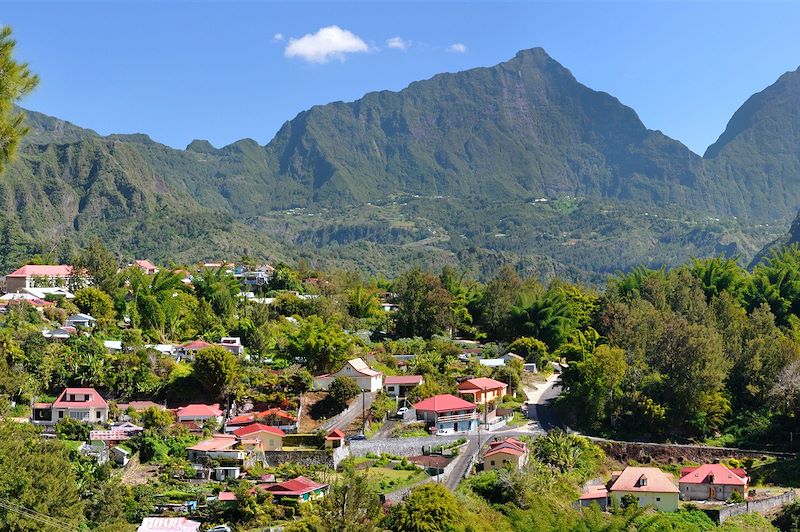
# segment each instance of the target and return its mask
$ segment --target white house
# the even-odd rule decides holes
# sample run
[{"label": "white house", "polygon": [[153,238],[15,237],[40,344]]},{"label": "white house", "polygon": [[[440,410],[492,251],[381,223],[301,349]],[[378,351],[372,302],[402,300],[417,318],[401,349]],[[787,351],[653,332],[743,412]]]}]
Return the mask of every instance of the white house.
[{"label": "white house", "polygon": [[80,313],[69,316],[64,324],[67,326],[75,327],[92,328],[96,323],[96,319],[87,314]]},{"label": "white house", "polygon": [[363,391],[374,392],[381,390],[383,383],[383,373],[372,369],[360,358],[355,358],[347,362],[343,368],[334,373],[326,374],[315,377],[313,383],[315,390],[327,390],[331,383],[338,377],[348,377],[352,378],[356,381]]}]

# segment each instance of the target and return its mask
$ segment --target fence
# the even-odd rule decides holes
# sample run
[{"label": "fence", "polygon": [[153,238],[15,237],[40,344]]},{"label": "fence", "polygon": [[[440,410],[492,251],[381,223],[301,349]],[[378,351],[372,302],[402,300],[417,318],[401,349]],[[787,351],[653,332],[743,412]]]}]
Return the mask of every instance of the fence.
[{"label": "fence", "polygon": [[792,503],[796,497],[796,492],[792,490],[779,495],[757,500],[747,501],[743,503],[734,505],[726,506],[716,511],[709,511],[708,513],[718,513],[717,518],[720,524],[729,518],[748,513],[763,512],[771,510],[777,507],[786,505]]}]

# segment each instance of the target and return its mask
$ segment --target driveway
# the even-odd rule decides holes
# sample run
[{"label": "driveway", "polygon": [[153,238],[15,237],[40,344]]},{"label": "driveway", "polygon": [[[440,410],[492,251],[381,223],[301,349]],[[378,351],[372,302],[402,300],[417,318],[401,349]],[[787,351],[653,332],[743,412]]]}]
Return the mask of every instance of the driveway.
[{"label": "driveway", "polygon": [[525,391],[528,396],[528,400],[525,405],[527,418],[538,421],[540,427],[546,431],[556,428],[563,427],[555,407],[550,403],[561,394],[560,374],[554,373],[543,383],[539,384],[535,387],[531,387],[525,386]]},{"label": "driveway", "polygon": [[369,410],[376,396],[376,392],[369,392],[364,394],[363,401],[361,395],[355,398],[349,407],[344,411],[320,426],[326,431],[330,431],[337,428],[343,431],[358,418],[362,415],[362,408],[365,412]]}]

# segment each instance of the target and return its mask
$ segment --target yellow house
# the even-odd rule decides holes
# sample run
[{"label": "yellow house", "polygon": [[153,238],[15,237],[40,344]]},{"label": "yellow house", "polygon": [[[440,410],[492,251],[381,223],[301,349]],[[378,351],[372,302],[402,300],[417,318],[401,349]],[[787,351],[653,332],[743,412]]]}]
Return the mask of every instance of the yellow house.
[{"label": "yellow house", "polygon": [[528,453],[526,445],[522,442],[513,438],[506,438],[505,440],[497,441],[491,443],[488,451],[484,454],[483,461],[485,471],[507,468],[521,469],[527,461]]},{"label": "yellow house", "polygon": [[262,423],[253,423],[253,424],[242,427],[234,431],[234,434],[241,439],[257,440],[261,451],[278,451],[282,449],[282,441],[285,434],[280,428],[261,424]]},{"label": "yellow house", "polygon": [[494,401],[503,397],[506,393],[508,385],[504,383],[490,378],[482,377],[464,380],[458,387],[458,393],[461,395],[471,394],[475,404],[485,404]]},{"label": "yellow house", "polygon": [[651,467],[627,467],[621,472],[614,472],[608,489],[609,495],[617,504],[621,504],[622,498],[629,494],[635,497],[640,507],[650,506],[662,511],[669,512],[678,511],[680,491],[670,476],[657,468]]}]

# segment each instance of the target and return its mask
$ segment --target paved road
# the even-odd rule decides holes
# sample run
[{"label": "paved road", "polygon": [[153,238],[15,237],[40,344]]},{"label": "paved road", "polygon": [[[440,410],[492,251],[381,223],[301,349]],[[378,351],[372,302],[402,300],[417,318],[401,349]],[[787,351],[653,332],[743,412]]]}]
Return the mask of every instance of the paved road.
[{"label": "paved road", "polygon": [[527,418],[538,421],[540,427],[544,430],[548,431],[554,428],[564,428],[557,411],[551,402],[561,394],[560,374],[554,373],[543,383],[539,385],[534,389],[526,388],[526,393],[528,396],[528,400],[525,405]]},{"label": "paved road", "polygon": [[479,442],[477,436],[470,436],[468,446],[455,458],[456,462],[450,474],[446,479],[445,484],[449,489],[454,491],[458,486],[460,482],[464,477],[468,468],[471,465],[473,456],[479,451]]}]

